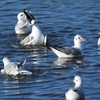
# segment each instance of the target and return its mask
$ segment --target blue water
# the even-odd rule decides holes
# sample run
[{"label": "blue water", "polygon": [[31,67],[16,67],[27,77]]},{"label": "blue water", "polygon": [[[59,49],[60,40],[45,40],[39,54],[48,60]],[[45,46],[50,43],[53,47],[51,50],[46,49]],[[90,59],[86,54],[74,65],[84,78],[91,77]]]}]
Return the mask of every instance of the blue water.
[{"label": "blue water", "polygon": [[[83,83],[85,95],[86,100],[100,100],[100,51],[97,46],[97,41],[99,37],[98,33],[100,30],[100,0],[27,0],[29,1],[21,0],[1,0],[0,3],[0,69],[4,68],[3,67],[3,63],[2,60],[4,57],[8,57],[11,61],[19,62],[26,58],[27,60],[25,65],[25,69],[32,71],[33,75],[28,77],[20,77],[20,78],[4,76],[0,74],[0,100],[5,100],[5,98],[12,100],[15,98],[20,98],[20,100],[24,99],[28,100],[28,98],[32,98],[34,100],[65,100],[65,94],[69,88],[73,87],[75,85],[71,81],[76,74],[81,76],[83,80]],[[45,35],[48,35],[48,38],[51,45],[57,45],[62,46],[67,45],[72,46],[73,44],[73,39],[76,34],[80,34],[82,37],[86,38],[87,41],[83,43],[84,45],[84,59],[74,59],[73,61],[69,61],[66,59],[58,59],[58,57],[51,51],[45,47],[22,47],[19,42],[20,42],[20,37],[17,36],[14,32],[14,28],[17,22],[17,14],[23,10],[23,9],[27,9],[32,12],[32,13],[35,17],[39,26]]]}]

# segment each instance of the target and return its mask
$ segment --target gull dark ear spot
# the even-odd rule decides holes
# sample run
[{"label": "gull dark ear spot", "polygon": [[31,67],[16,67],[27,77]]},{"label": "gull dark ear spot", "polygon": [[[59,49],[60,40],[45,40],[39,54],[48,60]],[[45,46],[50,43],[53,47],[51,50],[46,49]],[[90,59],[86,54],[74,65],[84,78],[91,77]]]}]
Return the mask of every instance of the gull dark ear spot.
[{"label": "gull dark ear spot", "polygon": [[23,16],[23,14],[20,15]]}]

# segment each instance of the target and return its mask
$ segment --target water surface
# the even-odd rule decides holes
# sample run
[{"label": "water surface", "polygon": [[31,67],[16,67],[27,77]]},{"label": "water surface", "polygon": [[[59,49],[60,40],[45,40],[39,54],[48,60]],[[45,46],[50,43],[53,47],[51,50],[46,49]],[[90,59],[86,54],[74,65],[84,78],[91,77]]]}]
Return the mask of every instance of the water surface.
[{"label": "water surface", "polygon": [[[28,77],[19,77],[21,78],[4,76],[0,74],[0,100],[4,100],[6,98],[18,98],[22,99],[26,98],[31,98],[35,100],[65,100],[65,94],[66,92],[69,88],[74,86],[75,85],[71,81],[76,74],[81,76],[83,80],[84,89],[86,100],[99,100],[100,98],[100,51],[97,46],[97,41],[99,37],[98,33],[100,30],[100,1],[98,0],[42,0],[30,0],[26,1],[22,0],[5,0],[0,2],[0,57],[0,69],[4,68],[3,67],[3,63],[2,61],[3,57],[7,57],[12,61],[19,62],[23,60],[24,58],[28,59],[25,65],[25,69],[32,71],[33,75]],[[17,22],[17,17],[16,17],[19,12],[23,10],[24,9],[26,9],[30,10],[35,17],[39,26],[45,35],[48,35],[48,38],[51,45],[56,45],[63,46],[67,45],[72,46],[73,44],[73,39],[76,34],[79,34],[87,40],[83,45],[84,51],[84,59],[75,59],[70,61],[67,59],[60,59],[51,51],[45,47],[22,47],[19,42],[20,42],[20,37],[17,36],[14,32],[14,28]]]}]

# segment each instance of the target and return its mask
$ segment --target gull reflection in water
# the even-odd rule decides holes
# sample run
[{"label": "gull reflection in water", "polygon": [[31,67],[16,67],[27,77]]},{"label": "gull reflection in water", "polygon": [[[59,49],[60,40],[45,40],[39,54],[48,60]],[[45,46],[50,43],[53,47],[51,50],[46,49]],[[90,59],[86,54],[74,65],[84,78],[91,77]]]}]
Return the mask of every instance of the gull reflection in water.
[{"label": "gull reflection in water", "polygon": [[47,52],[47,48],[43,46],[27,46],[29,47],[25,47],[21,50],[26,54],[27,53],[28,54],[27,58],[31,59],[29,61],[30,64],[36,64],[34,65],[39,64],[43,61],[41,61],[46,55],[47,57],[47,53],[45,52]]},{"label": "gull reflection in water", "polygon": [[58,66],[68,63],[81,65],[83,64],[83,61],[84,57],[76,57],[74,58],[58,58],[56,61],[52,62],[56,65],[60,65]]}]

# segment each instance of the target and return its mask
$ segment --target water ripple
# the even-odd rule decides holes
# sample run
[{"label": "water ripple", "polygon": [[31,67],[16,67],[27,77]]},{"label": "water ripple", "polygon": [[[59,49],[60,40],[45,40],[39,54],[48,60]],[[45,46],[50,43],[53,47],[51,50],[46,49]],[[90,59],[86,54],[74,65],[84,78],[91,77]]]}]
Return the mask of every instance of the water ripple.
[{"label": "water ripple", "polygon": [[[58,100],[65,100],[65,92],[70,88],[74,86],[74,85],[71,81],[76,74],[80,75],[82,77],[86,100],[99,100],[100,98],[100,87],[99,89],[100,85],[99,86],[100,80],[100,67],[99,69],[100,63],[100,51],[98,47],[97,49],[97,41],[99,37],[98,32],[100,31],[99,27],[100,13],[100,1],[98,0],[86,0],[88,1],[80,0],[70,0],[66,2],[66,0],[30,0],[26,1],[20,0],[6,0],[4,1],[0,1],[0,28],[1,32],[0,39],[0,69],[4,68],[3,67],[3,63],[2,61],[3,57],[7,56],[12,61],[20,62],[21,60],[25,58],[27,59],[26,63],[24,67],[29,70],[33,73],[31,76],[27,77],[14,77],[4,76],[0,74],[0,90],[1,88],[0,95],[1,93],[0,99],[3,100],[7,98],[17,98],[24,99],[31,98],[35,100],[49,100],[47,99],[53,100],[51,99]],[[87,41],[83,44],[84,48],[84,59],[59,59],[52,51],[45,47],[22,47],[20,44],[20,40],[26,36],[21,37],[16,35],[14,32],[14,28],[17,22],[17,17],[16,17],[19,12],[23,10],[23,9],[27,9],[30,10],[35,17],[37,21],[38,24],[45,35],[48,35],[48,38],[51,45],[68,46],[73,46],[73,39],[76,34],[81,34]]]}]

